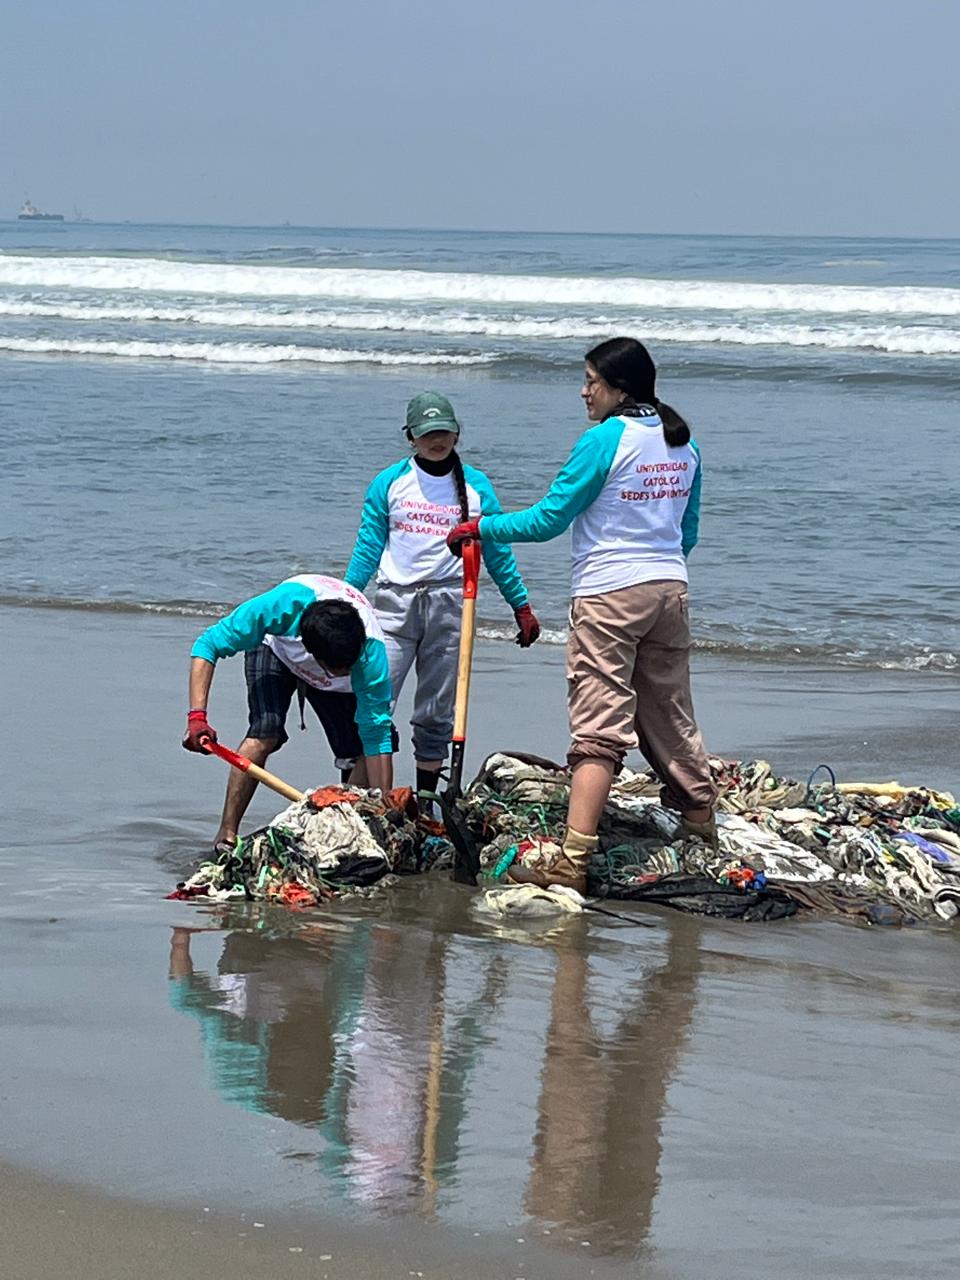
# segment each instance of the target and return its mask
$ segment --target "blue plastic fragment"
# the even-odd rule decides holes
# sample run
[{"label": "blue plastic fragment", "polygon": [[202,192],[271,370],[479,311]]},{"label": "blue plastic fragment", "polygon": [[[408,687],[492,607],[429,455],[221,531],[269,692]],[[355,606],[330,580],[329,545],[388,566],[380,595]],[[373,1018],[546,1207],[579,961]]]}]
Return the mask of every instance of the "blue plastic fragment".
[{"label": "blue plastic fragment", "polygon": [[899,832],[894,839],[912,843],[934,860],[940,863],[949,863],[953,860],[941,847],[914,833],[908,832]]}]

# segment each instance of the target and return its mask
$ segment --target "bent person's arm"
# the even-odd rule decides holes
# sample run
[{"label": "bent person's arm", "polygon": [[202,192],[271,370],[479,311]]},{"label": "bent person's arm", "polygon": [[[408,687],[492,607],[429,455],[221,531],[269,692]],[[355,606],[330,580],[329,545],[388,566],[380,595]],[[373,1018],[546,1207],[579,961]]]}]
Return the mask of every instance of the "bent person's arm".
[{"label": "bent person's arm", "polygon": [[209,663],[258,648],[267,634],[285,636],[295,634],[303,611],[317,598],[310,585],[292,580],[288,580],[262,594],[240,604],[228,615],[206,629],[196,640],[191,651],[191,657],[204,659]]},{"label": "bent person's arm", "polygon": [[190,710],[207,710],[209,694],[215,670],[214,664],[205,658],[192,657],[190,662],[188,706]]},{"label": "bent person's arm", "polygon": [[364,753],[369,787],[391,790],[393,775],[393,729],[391,713],[392,689],[384,641],[374,637],[368,637],[359,660],[351,672],[351,683],[357,700],[356,723]]}]

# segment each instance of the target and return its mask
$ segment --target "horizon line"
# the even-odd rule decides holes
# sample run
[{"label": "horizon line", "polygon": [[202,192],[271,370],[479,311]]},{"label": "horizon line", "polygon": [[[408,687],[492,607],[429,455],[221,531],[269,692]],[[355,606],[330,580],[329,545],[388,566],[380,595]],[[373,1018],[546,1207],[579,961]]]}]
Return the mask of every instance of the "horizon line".
[{"label": "horizon line", "polygon": [[836,240],[873,241],[921,241],[957,243],[959,236],[917,234],[763,232],[675,231],[575,230],[463,227],[454,226],[446,227],[412,225],[396,226],[357,224],[322,224],[291,222],[237,222],[117,219],[65,218],[61,221],[23,220],[0,217],[0,226],[43,228],[46,232],[81,226],[121,227],[126,226],[188,229],[201,228],[240,230],[355,232],[458,235],[633,238],[700,239]]}]

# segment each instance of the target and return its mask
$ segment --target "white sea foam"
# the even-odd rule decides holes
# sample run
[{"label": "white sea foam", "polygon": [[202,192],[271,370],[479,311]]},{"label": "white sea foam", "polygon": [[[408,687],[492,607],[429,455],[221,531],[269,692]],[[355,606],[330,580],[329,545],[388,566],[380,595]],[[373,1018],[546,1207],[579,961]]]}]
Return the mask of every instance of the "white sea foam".
[{"label": "white sea foam", "polygon": [[0,254],[0,284],[32,288],[71,288],[116,292],[199,294],[223,297],[346,299],[374,302],[424,302],[517,305],[628,307],[649,309],[789,313],[952,316],[960,315],[960,289],[913,286],[878,287],[589,276],[582,277],[301,267],[185,262],[153,258],[42,256]]},{"label": "white sea foam", "polygon": [[158,323],[218,328],[409,333],[423,335],[543,340],[595,339],[609,334],[613,327],[641,330],[646,338],[663,342],[813,348],[937,356],[960,356],[960,329],[914,325],[891,324],[886,326],[838,324],[828,327],[799,324],[739,323],[654,319],[641,316],[552,317],[472,313],[433,314],[398,310],[271,310],[263,307],[103,305],[36,300],[20,301],[0,298],[0,317],[54,319],[82,322],[109,322]]},{"label": "white sea foam", "polygon": [[491,358],[483,355],[460,355],[444,353],[413,353],[233,343],[124,341],[22,338],[0,337],[0,352],[47,355],[68,355],[192,361],[223,364],[265,365],[294,362],[333,365],[360,363],[390,366],[476,365],[485,363]]},{"label": "white sea foam", "polygon": [[[802,647],[771,644],[758,637],[738,641],[696,640],[693,648],[706,654],[749,662],[800,663],[879,670],[904,671],[955,672],[960,666],[958,655],[951,650],[935,650],[927,646],[914,651],[907,647],[891,655],[888,646],[847,649],[836,644],[823,647],[813,644]],[[219,618],[232,607],[231,601],[109,599],[71,595],[20,593],[0,592],[0,606],[136,614],[140,613],[191,618]],[[513,644],[517,627],[480,623],[477,628],[478,639]],[[539,643],[558,648],[566,643],[568,633],[565,628],[544,626]]]},{"label": "white sea foam", "polygon": [[867,267],[874,268],[887,266],[887,259],[866,257],[847,257],[841,258],[827,259],[820,263],[821,267],[827,268],[846,267]]}]

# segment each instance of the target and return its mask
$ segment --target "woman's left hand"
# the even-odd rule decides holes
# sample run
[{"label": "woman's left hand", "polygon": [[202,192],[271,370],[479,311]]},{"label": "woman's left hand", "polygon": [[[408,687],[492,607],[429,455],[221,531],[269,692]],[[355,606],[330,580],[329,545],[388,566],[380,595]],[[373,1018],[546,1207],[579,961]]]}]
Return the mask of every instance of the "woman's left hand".
[{"label": "woman's left hand", "polygon": [[515,610],[514,615],[520,630],[515,642],[522,648],[530,647],[539,637],[541,633],[540,623],[528,603]]}]

